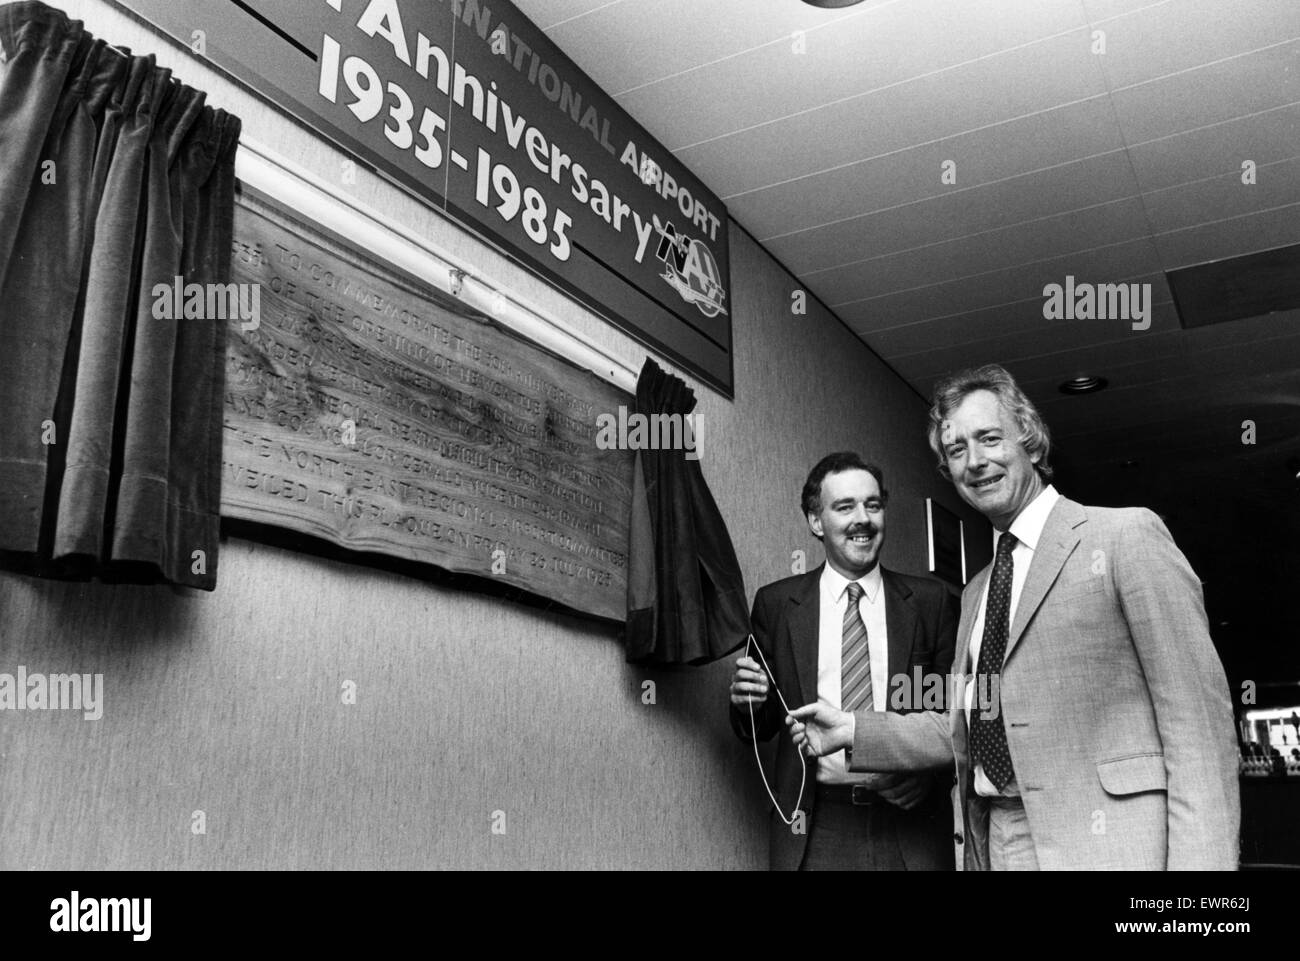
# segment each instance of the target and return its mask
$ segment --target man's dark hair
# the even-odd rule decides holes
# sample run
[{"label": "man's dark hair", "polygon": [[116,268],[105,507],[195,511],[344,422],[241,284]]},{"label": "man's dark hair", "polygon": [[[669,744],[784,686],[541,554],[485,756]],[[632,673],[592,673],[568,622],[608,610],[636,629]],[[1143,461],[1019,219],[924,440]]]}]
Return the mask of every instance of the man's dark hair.
[{"label": "man's dark hair", "polygon": [[866,471],[874,477],[880,489],[882,505],[887,503],[887,495],[881,469],[875,465],[864,462],[858,453],[851,451],[843,451],[830,454],[824,457],[812,468],[803,487],[801,498],[801,506],[804,516],[820,513],[821,507],[821,486],[824,479],[829,475],[856,469]]}]

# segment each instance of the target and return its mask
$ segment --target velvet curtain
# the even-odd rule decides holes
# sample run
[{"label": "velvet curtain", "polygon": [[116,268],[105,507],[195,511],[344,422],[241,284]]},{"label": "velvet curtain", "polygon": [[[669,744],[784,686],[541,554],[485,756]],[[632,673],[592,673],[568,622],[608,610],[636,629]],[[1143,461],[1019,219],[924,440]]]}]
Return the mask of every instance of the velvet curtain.
[{"label": "velvet curtain", "polygon": [[177,81],[151,57],[131,56],[86,33],[82,24],[41,3],[25,2],[0,6],[0,412],[0,558],[7,567],[47,576],[175,583],[211,590],[215,587],[218,557],[225,323],[217,319],[155,318],[154,285],[228,283],[233,222],[234,158],[241,124],[237,117],[204,105],[205,95]]},{"label": "velvet curtain", "polygon": [[[743,576],[726,525],[704,478],[698,459],[688,459],[685,450],[638,449],[634,464],[625,651],[628,662],[667,664],[705,664],[726,654],[744,642],[750,630]],[[647,358],[637,382],[635,414],[690,416],[697,400],[688,385]]]}]

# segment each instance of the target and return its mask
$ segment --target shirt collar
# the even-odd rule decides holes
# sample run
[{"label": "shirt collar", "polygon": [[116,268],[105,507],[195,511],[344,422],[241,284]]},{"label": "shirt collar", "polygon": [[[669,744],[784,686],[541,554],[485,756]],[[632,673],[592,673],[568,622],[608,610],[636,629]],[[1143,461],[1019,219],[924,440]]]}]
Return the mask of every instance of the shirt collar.
[{"label": "shirt collar", "polygon": [[1008,529],[1018,540],[1032,551],[1036,549],[1037,544],[1052,508],[1062,495],[1049,483],[1020,513]]},{"label": "shirt collar", "polygon": [[[820,583],[823,595],[832,601],[838,602],[843,596],[849,580],[833,568],[829,563],[824,563]],[[862,586],[869,603],[876,604],[882,584],[881,568],[879,561],[870,572],[856,581]]]}]

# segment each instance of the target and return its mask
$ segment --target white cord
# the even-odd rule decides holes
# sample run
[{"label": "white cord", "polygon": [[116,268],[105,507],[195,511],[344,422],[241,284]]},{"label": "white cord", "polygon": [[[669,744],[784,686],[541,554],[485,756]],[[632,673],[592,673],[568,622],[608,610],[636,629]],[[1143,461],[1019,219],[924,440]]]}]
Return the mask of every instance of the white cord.
[{"label": "white cord", "polygon": [[[751,733],[755,758],[766,790],[778,815],[788,827],[794,824],[795,816],[799,813],[806,782],[806,763],[802,750],[795,749],[801,765],[801,784],[793,815],[789,818],[786,818],[775,797],[766,776],[758,749],[758,741],[753,711],[753,702],[751,698],[748,703],[751,726]],[[767,664],[760,646],[756,644],[752,632],[746,641],[745,656],[749,656],[751,644],[757,652],[770,683],[787,715],[791,714],[790,710],[773,678],[773,674]]]}]

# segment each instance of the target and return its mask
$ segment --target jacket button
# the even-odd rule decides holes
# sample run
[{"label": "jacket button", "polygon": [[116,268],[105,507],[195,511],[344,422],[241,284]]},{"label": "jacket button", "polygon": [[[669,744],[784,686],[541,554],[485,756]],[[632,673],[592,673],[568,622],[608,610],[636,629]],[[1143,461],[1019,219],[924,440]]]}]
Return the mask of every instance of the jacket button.
[{"label": "jacket button", "polygon": [[961,832],[956,832],[953,837],[955,842],[959,845],[963,843],[963,836]]}]

